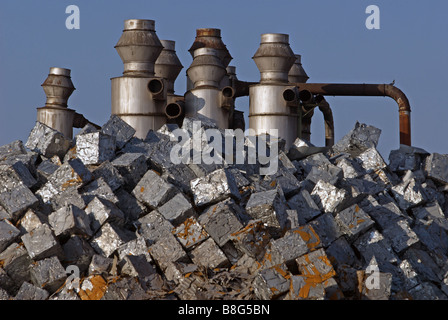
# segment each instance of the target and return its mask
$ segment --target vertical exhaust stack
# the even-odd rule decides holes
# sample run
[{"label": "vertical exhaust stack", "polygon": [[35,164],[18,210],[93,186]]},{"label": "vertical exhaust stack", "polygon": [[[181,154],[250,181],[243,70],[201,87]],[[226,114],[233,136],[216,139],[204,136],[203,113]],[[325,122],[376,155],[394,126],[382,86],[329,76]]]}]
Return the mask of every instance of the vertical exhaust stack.
[{"label": "vertical exhaust stack", "polygon": [[162,78],[165,80],[167,87],[167,94],[166,105],[164,109],[165,114],[169,123],[178,123],[180,126],[184,113],[184,96],[176,95],[174,87],[175,81],[183,67],[175,51],[175,41],[167,40],[160,40],[163,46],[163,50],[155,62],[155,76]]},{"label": "vertical exhaust stack", "polygon": [[213,48],[203,47],[194,50],[194,59],[187,71],[187,75],[193,86],[185,95],[185,100],[186,114],[192,116],[198,113],[210,118],[216,122],[219,128],[224,129],[229,128],[229,99],[233,99],[234,91],[231,87],[220,88],[220,84],[223,78],[227,73],[217,50]]},{"label": "vertical exhaust stack", "polygon": [[286,148],[290,147],[298,135],[298,123],[300,119],[300,112],[297,91],[288,84],[288,74],[296,59],[296,58],[289,45],[289,35],[285,34],[270,33],[261,35],[261,43],[253,58],[260,72],[260,82],[249,86],[249,97],[250,101],[249,110],[249,127],[254,130],[256,134],[269,133],[270,128],[278,130],[278,136],[286,140]]},{"label": "vertical exhaust stack", "polygon": [[112,113],[119,116],[136,130],[135,136],[144,139],[150,129],[156,130],[166,123],[166,117],[164,112],[164,108],[166,104],[168,84],[163,78],[155,76],[155,63],[163,49],[163,45],[157,36],[155,30],[155,22],[151,20],[130,19],[125,21],[123,32],[115,47],[123,62],[124,66],[123,76],[111,79],[112,107]]},{"label": "vertical exhaust stack", "polygon": [[70,96],[75,89],[70,76],[71,70],[62,68],[51,67],[48,76],[42,85],[44,91],[47,97],[45,106],[37,109],[37,121],[38,121],[62,133],[66,137],[72,139],[73,137],[73,123],[75,115],[75,110],[69,109],[67,103]]}]

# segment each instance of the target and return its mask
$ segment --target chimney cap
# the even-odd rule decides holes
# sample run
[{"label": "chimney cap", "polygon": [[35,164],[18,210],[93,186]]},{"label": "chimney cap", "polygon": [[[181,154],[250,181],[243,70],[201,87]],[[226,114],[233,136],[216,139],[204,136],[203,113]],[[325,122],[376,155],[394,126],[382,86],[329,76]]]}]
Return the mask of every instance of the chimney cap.
[{"label": "chimney cap", "polygon": [[155,31],[155,22],[154,20],[134,19],[129,19],[124,21],[124,31],[129,30],[140,30]]}]

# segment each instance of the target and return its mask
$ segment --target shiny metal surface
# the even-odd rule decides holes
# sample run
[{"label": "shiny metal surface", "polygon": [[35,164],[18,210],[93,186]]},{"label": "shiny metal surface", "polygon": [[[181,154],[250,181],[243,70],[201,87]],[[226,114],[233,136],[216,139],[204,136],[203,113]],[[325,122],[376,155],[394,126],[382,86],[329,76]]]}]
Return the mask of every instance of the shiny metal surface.
[{"label": "shiny metal surface", "polygon": [[154,75],[154,64],[163,49],[163,46],[155,32],[155,22],[151,20],[130,19],[125,21],[123,32],[115,47],[124,64],[124,70],[123,74],[141,74]]},{"label": "shiny metal surface", "polygon": [[155,62],[155,67],[154,69],[156,77],[165,78],[167,85],[167,90],[168,94],[174,93],[174,85],[175,81],[183,67],[175,51],[175,41],[167,40],[160,40],[164,48]]},{"label": "shiny metal surface", "polygon": [[296,59],[288,74],[288,81],[291,83],[301,82],[306,83],[309,78],[304,69],[301,62],[301,55],[297,54],[295,55]]},{"label": "shiny metal surface", "polygon": [[284,99],[283,94],[285,90],[289,88],[289,85],[261,84],[250,86],[249,93],[250,104],[249,107],[249,127],[255,131],[255,134],[269,133],[270,129],[278,129],[278,137],[285,139],[286,143],[285,147],[289,148],[297,137],[298,124],[299,118],[299,111],[297,107],[288,106],[288,102]]},{"label": "shiny metal surface", "polygon": [[194,58],[192,63],[188,69],[187,74],[190,79],[193,83],[194,88],[202,86],[210,86],[218,88],[219,84],[222,79],[227,73],[225,68],[221,61],[217,55],[217,50],[210,48],[200,48],[194,51]]},{"label": "shiny metal surface", "polygon": [[164,110],[165,100],[154,100],[151,93],[148,89],[148,84],[153,80],[161,80],[157,78],[130,76],[111,78],[112,86],[112,113],[119,116],[136,130],[135,136],[144,139],[150,129],[156,130],[160,128],[166,121]]},{"label": "shiny metal surface", "polygon": [[72,139],[73,137],[73,121],[75,114],[75,110],[70,109],[65,107],[53,106],[45,106],[47,107],[37,108],[37,121],[38,121],[60,132],[67,138]]},{"label": "shiny metal surface", "polygon": [[260,72],[261,77],[260,80],[261,83],[278,82],[288,82],[288,73],[296,60],[295,56],[289,45],[289,35],[285,34],[269,33],[267,34],[262,34],[260,46],[252,58],[256,64]]},{"label": "shiny metal surface", "polygon": [[193,116],[198,113],[203,115],[214,120],[217,124],[219,128],[224,129],[229,128],[229,110],[220,106],[222,101],[222,91],[216,88],[206,87],[200,87],[191,90],[185,94],[185,112],[186,116]]}]

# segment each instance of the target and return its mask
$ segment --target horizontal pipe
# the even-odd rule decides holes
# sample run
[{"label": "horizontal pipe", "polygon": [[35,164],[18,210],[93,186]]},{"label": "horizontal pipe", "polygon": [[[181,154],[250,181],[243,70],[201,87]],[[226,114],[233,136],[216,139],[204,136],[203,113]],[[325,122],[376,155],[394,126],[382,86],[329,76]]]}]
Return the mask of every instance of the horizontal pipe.
[{"label": "horizontal pipe", "polygon": [[234,98],[246,96],[249,96],[249,87],[252,85],[258,84],[258,82],[251,82],[241,81],[237,79],[235,81],[235,91]]},{"label": "horizontal pipe", "polygon": [[331,96],[387,96],[393,99],[397,102],[399,109],[399,120],[400,140],[400,144],[411,145],[410,104],[405,94],[395,86],[387,84],[340,84],[318,83],[295,83],[294,85],[298,87],[299,91],[303,90],[307,90],[316,95]]}]

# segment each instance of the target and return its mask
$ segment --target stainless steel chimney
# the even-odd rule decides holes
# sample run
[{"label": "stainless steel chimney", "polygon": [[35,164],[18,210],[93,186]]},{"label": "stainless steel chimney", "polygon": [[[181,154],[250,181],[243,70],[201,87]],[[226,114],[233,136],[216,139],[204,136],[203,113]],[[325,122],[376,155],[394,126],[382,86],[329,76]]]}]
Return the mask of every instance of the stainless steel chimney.
[{"label": "stainless steel chimney", "polygon": [[229,128],[229,99],[233,98],[234,92],[233,88],[227,87],[220,89],[220,83],[223,77],[227,74],[226,69],[218,55],[218,51],[212,48],[202,47],[194,51],[194,59],[187,71],[188,78],[192,81],[193,88],[185,93],[185,99],[186,115],[194,115],[198,113],[213,119],[221,129]]},{"label": "stainless steel chimney", "polygon": [[300,120],[300,112],[297,91],[288,84],[288,74],[296,59],[296,58],[289,45],[289,36],[285,34],[270,33],[261,35],[261,43],[253,58],[260,72],[260,82],[249,86],[249,97],[250,101],[249,110],[249,127],[255,131],[255,134],[269,133],[272,128],[278,130],[278,136],[286,140],[286,148],[290,147],[298,135],[298,123]]},{"label": "stainless steel chimney", "polygon": [[130,19],[125,21],[123,33],[115,47],[124,64],[124,69],[123,76],[111,79],[112,92],[112,113],[119,116],[136,130],[135,136],[139,138],[145,138],[150,129],[156,130],[166,123],[166,117],[164,111],[169,83],[162,78],[155,76],[155,62],[163,50],[163,46],[155,32],[155,22],[151,20]]},{"label": "stainless steel chimney", "polygon": [[70,76],[71,70],[62,68],[51,67],[48,76],[42,85],[44,91],[47,97],[45,106],[37,109],[37,121],[41,122],[54,129],[62,133],[67,138],[73,138],[73,122],[75,115],[75,110],[69,109],[67,105],[68,99],[75,89]]}]

